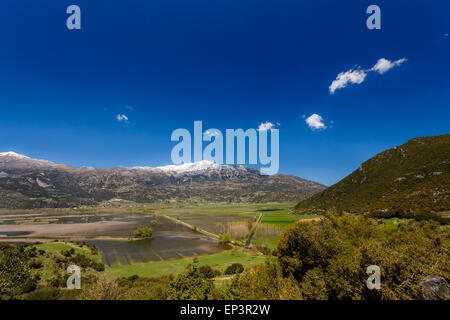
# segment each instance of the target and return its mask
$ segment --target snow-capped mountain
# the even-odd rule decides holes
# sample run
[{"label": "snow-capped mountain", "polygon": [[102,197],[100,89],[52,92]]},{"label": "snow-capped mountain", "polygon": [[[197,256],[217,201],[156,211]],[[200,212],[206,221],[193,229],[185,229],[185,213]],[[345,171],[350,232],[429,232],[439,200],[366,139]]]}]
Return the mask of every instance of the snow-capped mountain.
[{"label": "snow-capped mountain", "polygon": [[12,151],[8,151],[10,152],[4,152],[0,153],[0,157],[9,157],[17,159],[32,159],[24,155],[16,153]]},{"label": "snow-capped mountain", "polygon": [[65,207],[94,204],[114,198],[120,198],[140,202],[204,201],[219,202],[245,202],[295,201],[304,199],[324,189],[324,185],[289,175],[277,175],[269,176],[261,175],[258,170],[242,166],[222,165],[207,161],[158,167],[120,167],[109,169],[104,169],[89,167],[73,167],[44,160],[34,159],[11,151],[0,153],[0,208]]},{"label": "snow-capped mountain", "polygon": [[213,162],[206,160],[202,160],[202,161],[191,163],[187,163],[179,165],[170,165],[157,167],[155,168],[166,172],[176,172],[178,173],[191,172],[207,170],[220,170],[222,166]]}]

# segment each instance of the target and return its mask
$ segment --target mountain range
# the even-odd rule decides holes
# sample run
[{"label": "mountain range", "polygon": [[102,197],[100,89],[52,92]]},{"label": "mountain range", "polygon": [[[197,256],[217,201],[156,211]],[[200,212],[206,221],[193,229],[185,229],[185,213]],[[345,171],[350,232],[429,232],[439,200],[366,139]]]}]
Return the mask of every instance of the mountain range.
[{"label": "mountain range", "polygon": [[113,199],[121,199],[144,203],[183,201],[239,202],[266,202],[299,201],[325,189],[324,185],[290,175],[262,175],[260,171],[242,166],[219,165],[208,161],[160,167],[119,167],[108,169],[89,167],[73,167],[44,160],[33,159],[13,152],[0,153],[0,208],[76,207],[82,205],[94,205]]},{"label": "mountain range", "polygon": [[345,211],[355,213],[370,213],[387,217],[392,216],[404,216],[408,217],[441,213],[448,216],[450,208],[450,134],[436,136],[415,138],[402,145],[380,153],[360,165],[358,169],[336,184],[313,196],[300,202],[294,210],[298,213],[323,213],[328,210],[335,209],[340,212]]}]

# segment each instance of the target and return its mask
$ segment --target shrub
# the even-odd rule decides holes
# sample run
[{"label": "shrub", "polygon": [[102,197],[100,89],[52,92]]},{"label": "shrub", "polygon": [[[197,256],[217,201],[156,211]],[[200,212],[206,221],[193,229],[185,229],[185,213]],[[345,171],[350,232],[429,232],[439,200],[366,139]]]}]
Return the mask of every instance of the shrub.
[{"label": "shrub", "polygon": [[242,264],[238,263],[233,263],[233,264],[227,267],[224,273],[226,275],[239,274],[243,272],[244,270],[244,268]]},{"label": "shrub", "polygon": [[168,299],[173,300],[205,300],[209,298],[214,286],[212,280],[208,279],[200,272],[198,268],[194,266],[178,276],[175,280],[171,282],[169,287],[168,294]]},{"label": "shrub", "polygon": [[224,233],[221,238],[221,242],[226,243],[231,241],[231,237],[228,233]]},{"label": "shrub", "polygon": [[142,228],[135,229],[133,233],[136,238],[147,239],[152,239],[153,237],[153,231],[151,227],[142,227]]},{"label": "shrub", "polygon": [[29,258],[24,251],[24,247],[16,247],[8,245],[0,245],[0,299],[11,299],[21,294],[29,292],[35,289],[37,280],[31,276],[29,265]]},{"label": "shrub", "polygon": [[[349,214],[329,214],[326,220],[310,224],[298,222],[293,226],[286,229],[281,236],[277,248],[278,261],[284,277],[292,277],[298,282],[304,297],[310,299],[422,299],[420,281],[428,275],[436,274],[448,279],[450,275],[450,264],[446,250],[449,244],[448,229],[442,227],[436,222],[423,222],[411,221],[399,224],[397,228],[388,228],[374,220],[366,217]],[[382,285],[380,290],[368,290],[366,286],[367,275],[366,268],[371,265],[377,265],[381,268]]]},{"label": "shrub", "polygon": [[34,259],[30,261],[29,267],[32,269],[38,269],[43,267],[43,263],[40,260]]},{"label": "shrub", "polygon": [[200,267],[199,268],[199,272],[205,276],[206,278],[210,279],[215,277],[221,274],[222,273],[218,270],[216,270],[212,269],[212,267],[208,265],[204,265]]}]

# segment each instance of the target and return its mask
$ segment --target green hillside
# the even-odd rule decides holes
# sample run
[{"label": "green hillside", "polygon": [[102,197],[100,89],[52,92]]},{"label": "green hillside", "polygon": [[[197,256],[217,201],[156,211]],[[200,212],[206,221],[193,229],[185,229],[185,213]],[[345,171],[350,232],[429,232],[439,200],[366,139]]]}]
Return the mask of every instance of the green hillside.
[{"label": "green hillside", "polygon": [[365,162],[354,172],[336,184],[300,203],[295,208],[296,213],[322,213],[326,210],[331,209],[356,213],[370,213],[387,217],[392,216],[416,217],[432,215],[450,210],[450,134],[438,136],[415,138],[400,146],[388,150],[377,155]]}]

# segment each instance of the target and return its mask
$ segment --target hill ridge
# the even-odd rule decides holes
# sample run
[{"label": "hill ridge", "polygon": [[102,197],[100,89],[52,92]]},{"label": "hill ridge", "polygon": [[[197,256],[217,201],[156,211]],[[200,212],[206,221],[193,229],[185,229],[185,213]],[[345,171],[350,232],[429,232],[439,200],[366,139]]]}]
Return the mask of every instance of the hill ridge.
[{"label": "hill ridge", "polygon": [[352,173],[334,185],[308,199],[301,201],[295,208],[295,212],[302,213],[308,212],[322,213],[327,210],[332,209],[357,213],[377,212],[387,214],[400,214],[408,216],[445,211],[450,209],[450,134],[414,138],[401,145],[384,151],[365,161]]}]

